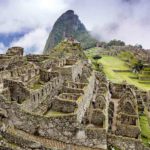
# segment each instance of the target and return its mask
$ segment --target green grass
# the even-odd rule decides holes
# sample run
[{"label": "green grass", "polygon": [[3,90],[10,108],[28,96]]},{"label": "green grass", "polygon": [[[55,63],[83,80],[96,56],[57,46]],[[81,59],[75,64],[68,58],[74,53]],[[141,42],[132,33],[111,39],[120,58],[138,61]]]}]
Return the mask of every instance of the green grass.
[{"label": "green grass", "polygon": [[99,61],[98,59],[98,63],[102,63],[104,67],[104,71],[108,79],[112,81],[113,82],[117,83],[121,83],[122,81],[126,80],[128,84],[131,84],[136,86],[141,89],[146,90],[150,90],[150,85],[148,84],[139,83],[139,80],[137,79],[133,79],[129,77],[137,77],[137,75],[131,72],[115,72],[112,70],[129,70],[129,67],[125,64],[126,63],[117,57],[109,56],[103,56]]},{"label": "green grass", "polygon": [[104,51],[104,49],[99,47],[93,47],[95,48],[91,48],[85,51],[84,52],[88,58],[92,58],[93,56],[98,54],[103,51]]},{"label": "green grass", "polygon": [[65,114],[60,112],[54,111],[50,111],[45,115],[48,116],[59,116],[63,114]]},{"label": "green grass", "polygon": [[144,144],[150,147],[150,127],[148,123],[148,119],[146,115],[141,115],[140,118],[141,133],[142,140]]},{"label": "green grass", "polygon": [[67,116],[72,114],[74,113],[67,113],[59,112],[51,110],[48,112],[47,113],[45,116],[48,117],[52,117],[63,116]]},{"label": "green grass", "polygon": [[40,83],[36,83],[34,84],[30,87],[30,88],[34,90],[39,89],[44,85]]}]

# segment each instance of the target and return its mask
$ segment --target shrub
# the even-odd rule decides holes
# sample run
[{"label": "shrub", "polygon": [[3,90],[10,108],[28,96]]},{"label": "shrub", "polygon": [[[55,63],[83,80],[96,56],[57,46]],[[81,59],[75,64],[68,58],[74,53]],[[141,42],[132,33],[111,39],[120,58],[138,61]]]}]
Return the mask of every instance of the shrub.
[{"label": "shrub", "polygon": [[92,59],[101,59],[102,57],[98,55],[96,55],[92,57],[94,58]]}]

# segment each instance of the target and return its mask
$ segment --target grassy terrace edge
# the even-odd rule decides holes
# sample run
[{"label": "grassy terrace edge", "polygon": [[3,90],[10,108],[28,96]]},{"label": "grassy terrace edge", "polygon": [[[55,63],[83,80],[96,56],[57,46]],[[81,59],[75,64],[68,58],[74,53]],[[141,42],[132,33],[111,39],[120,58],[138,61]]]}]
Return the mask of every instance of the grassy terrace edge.
[{"label": "grassy terrace edge", "polygon": [[[142,90],[146,90],[146,91],[150,90],[150,84],[145,84],[141,82],[137,79],[136,80],[137,76],[136,74],[129,71],[127,71],[131,69],[126,65],[124,61],[119,58],[120,57],[115,56],[101,55],[102,58],[97,60],[94,60],[93,57],[94,55],[98,55],[98,52],[96,48],[93,48],[86,51],[85,52],[86,56],[93,61],[96,61],[96,63],[104,65],[103,66],[103,70],[105,73],[108,79],[109,80],[115,83],[122,83],[125,79],[128,84],[134,85],[140,89]],[[119,72],[115,71],[117,70],[121,71]]]}]

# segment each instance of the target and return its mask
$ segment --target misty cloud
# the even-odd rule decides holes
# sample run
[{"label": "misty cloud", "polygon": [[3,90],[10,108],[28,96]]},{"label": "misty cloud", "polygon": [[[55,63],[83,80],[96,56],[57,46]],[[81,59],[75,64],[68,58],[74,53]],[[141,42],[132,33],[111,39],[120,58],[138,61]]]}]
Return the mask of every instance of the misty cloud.
[{"label": "misty cloud", "polygon": [[[69,9],[74,9],[75,13],[79,15],[80,20],[84,23],[87,29],[95,36],[100,40],[107,41],[113,39],[119,39],[124,41],[128,44],[134,44],[138,43],[143,45],[146,48],[150,48],[150,42],[149,44],[150,34],[150,17],[149,13],[150,7],[150,0],[107,0],[103,1],[99,0],[41,0],[0,0],[0,34],[8,34],[13,33],[13,34],[26,31],[24,35],[17,40],[12,40],[9,45],[4,45],[0,38],[0,50],[5,47],[17,44],[23,45],[27,52],[34,49],[34,53],[41,53],[44,47],[46,40],[51,29],[54,23],[59,16],[64,12]],[[36,34],[40,31],[41,35]],[[32,40],[30,41],[26,39]]]}]

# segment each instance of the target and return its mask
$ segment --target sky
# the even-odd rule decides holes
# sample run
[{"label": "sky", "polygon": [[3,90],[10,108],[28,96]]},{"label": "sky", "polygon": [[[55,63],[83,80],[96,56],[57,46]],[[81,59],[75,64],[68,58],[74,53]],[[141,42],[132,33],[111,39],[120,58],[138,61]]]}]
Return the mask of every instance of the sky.
[{"label": "sky", "polygon": [[142,44],[145,49],[150,49],[150,0],[0,0],[0,53],[5,53],[8,47],[15,46],[20,46],[24,47],[26,54],[31,53],[38,54],[42,54],[46,41],[54,23],[61,14],[70,9],[74,10],[79,17],[82,23],[83,22],[87,29],[95,37],[102,41],[108,41],[114,39],[124,40],[128,44]]}]

